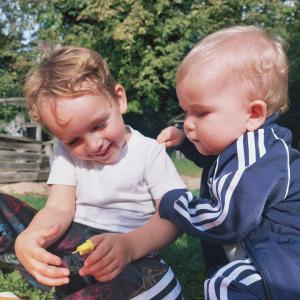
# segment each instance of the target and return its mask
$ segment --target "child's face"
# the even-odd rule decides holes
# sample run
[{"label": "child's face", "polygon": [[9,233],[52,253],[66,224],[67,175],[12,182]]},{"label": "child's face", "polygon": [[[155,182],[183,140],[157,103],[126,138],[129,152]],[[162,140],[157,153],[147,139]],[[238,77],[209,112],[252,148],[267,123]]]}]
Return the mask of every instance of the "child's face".
[{"label": "child's face", "polygon": [[110,98],[104,93],[95,95],[88,94],[77,97],[57,98],[56,118],[50,108],[50,104],[45,102],[41,104],[40,109],[41,119],[50,131],[64,143],[75,157],[84,160],[95,161],[104,164],[109,164],[113,163],[118,159],[121,150],[130,135],[126,130],[122,115],[127,109],[126,95],[123,87],[117,86],[117,91],[118,99],[114,100]]},{"label": "child's face", "polygon": [[240,81],[227,80],[226,74],[222,75],[216,71],[206,68],[200,73],[190,73],[177,84],[177,93],[179,100],[179,104],[186,113],[184,124],[184,130],[188,138],[196,147],[198,151],[204,155],[215,155],[219,154],[247,130],[246,125],[249,117],[248,110],[248,96],[244,85],[238,83]]}]

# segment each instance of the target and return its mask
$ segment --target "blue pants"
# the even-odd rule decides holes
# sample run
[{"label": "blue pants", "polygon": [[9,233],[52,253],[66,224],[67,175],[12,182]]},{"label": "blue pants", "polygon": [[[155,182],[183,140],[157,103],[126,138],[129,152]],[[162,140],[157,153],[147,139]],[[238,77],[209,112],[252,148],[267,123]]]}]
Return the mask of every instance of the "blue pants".
[{"label": "blue pants", "polygon": [[210,278],[206,280],[204,284],[205,298],[207,300],[258,300],[267,299],[262,279],[251,261],[247,256],[238,260],[234,260],[221,268]]}]

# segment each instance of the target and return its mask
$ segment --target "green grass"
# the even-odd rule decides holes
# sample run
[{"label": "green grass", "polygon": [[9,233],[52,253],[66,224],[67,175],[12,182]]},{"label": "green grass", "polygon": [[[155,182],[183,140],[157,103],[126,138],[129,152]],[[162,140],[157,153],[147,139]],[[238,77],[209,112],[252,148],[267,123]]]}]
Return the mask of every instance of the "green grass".
[{"label": "green grass", "polygon": [[53,287],[50,292],[46,292],[32,287],[25,281],[18,271],[5,272],[5,267],[2,267],[3,273],[0,269],[0,292],[9,291],[14,293],[14,294],[22,299],[35,300],[52,300],[56,299],[55,296],[55,290]]},{"label": "green grass", "polygon": [[42,208],[44,206],[46,199],[47,198],[43,195],[28,193],[27,193],[23,195],[16,195],[18,199],[19,199],[26,202],[32,207],[38,210]]},{"label": "green grass", "polygon": [[[51,300],[55,299],[55,288],[51,289],[51,291],[47,292],[31,287],[20,274],[17,270],[12,269],[12,267],[5,265],[0,265],[0,292],[8,291],[12,292],[19,297],[25,300]],[[26,202],[34,208],[39,209],[43,207],[46,199],[46,197],[42,195],[34,194],[26,194],[24,195],[15,195],[20,199]]]},{"label": "green grass", "polygon": [[[161,253],[166,262],[171,266],[182,286],[185,300],[203,300],[203,283],[205,278],[204,271],[200,240],[184,234],[172,244],[161,250]],[[42,291],[30,287],[17,271],[6,270],[4,266],[0,266],[1,271],[0,272],[0,291],[11,291],[23,299],[36,300],[49,300],[54,299],[54,288],[51,293],[40,292]],[[201,174],[201,169],[185,158],[178,160],[175,158],[175,154],[171,154],[171,157],[179,173],[186,176],[197,177]],[[18,198],[26,202],[33,207],[37,209],[42,208],[46,200],[45,196],[33,194],[27,194],[23,195],[17,195]],[[200,190],[194,190],[193,193],[198,194]]]},{"label": "green grass", "polygon": [[203,260],[201,247],[200,240],[190,236],[184,234],[173,243],[164,249],[160,251],[162,256],[166,262],[170,265],[177,277],[182,287],[185,300],[204,300],[203,291],[203,283],[205,279],[205,275],[204,268],[202,262]]},{"label": "green grass", "polygon": [[170,156],[179,174],[192,177],[199,177],[201,174],[202,173],[202,169],[200,168],[195,164],[191,161],[185,158],[177,159],[175,155],[175,152],[171,152]]}]

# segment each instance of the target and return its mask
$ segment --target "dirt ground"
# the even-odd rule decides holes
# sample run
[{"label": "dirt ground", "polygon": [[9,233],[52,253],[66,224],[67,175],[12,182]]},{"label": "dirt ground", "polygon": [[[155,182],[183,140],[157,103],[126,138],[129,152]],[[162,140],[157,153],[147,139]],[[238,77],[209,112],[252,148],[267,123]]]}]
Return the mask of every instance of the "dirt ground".
[{"label": "dirt ground", "polygon": [[38,194],[47,195],[48,191],[47,183],[43,182],[18,182],[20,183],[2,184],[0,186],[0,192],[10,194],[20,194],[31,193]]},{"label": "dirt ground", "polygon": [[[47,195],[48,189],[47,184],[44,182],[18,182],[20,183],[5,184],[1,184],[0,187],[0,192],[10,194],[18,194],[31,193],[38,194]],[[186,176],[182,176],[183,181],[185,182],[189,189],[194,190],[194,189],[198,189],[199,187],[200,178],[194,178]]]}]

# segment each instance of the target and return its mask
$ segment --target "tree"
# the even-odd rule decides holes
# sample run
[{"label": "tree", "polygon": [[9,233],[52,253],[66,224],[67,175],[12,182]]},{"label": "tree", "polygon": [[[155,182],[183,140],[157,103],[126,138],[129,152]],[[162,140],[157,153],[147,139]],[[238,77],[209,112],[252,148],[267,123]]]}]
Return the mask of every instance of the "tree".
[{"label": "tree", "polygon": [[292,53],[299,53],[299,1],[263,0],[258,1],[246,0],[161,0],[154,1],[140,0],[59,0],[46,1],[20,0],[19,6],[25,16],[30,16],[39,25],[31,45],[36,47],[42,39],[52,45],[61,44],[72,44],[91,48],[99,52],[107,61],[116,79],[125,86],[129,100],[129,112],[127,118],[129,122],[147,134],[155,136],[159,129],[164,126],[169,119],[180,112],[177,104],[175,89],[175,77],[176,69],[180,61],[196,42],[206,35],[220,28],[237,24],[254,24],[262,26],[272,33],[278,33],[292,43],[290,54],[294,62],[291,69],[291,74],[295,74],[291,83],[292,93],[299,85],[299,73],[292,70],[299,70],[299,56]]},{"label": "tree", "polygon": [[[18,3],[14,1],[2,1],[0,4],[0,98],[14,97],[23,95],[22,94],[23,79],[30,66],[30,59],[27,58],[27,53],[23,43],[23,35],[24,27],[22,27],[22,22],[20,16],[21,12],[18,6]],[[12,119],[20,110],[20,108],[1,104],[0,107],[0,121],[6,122]]]}]

